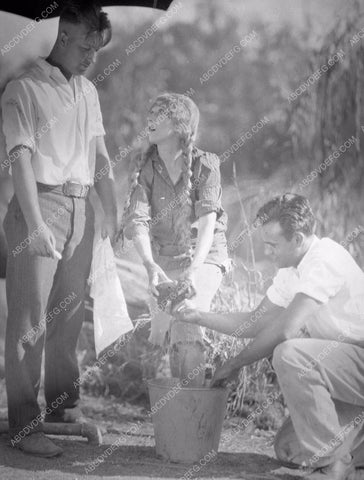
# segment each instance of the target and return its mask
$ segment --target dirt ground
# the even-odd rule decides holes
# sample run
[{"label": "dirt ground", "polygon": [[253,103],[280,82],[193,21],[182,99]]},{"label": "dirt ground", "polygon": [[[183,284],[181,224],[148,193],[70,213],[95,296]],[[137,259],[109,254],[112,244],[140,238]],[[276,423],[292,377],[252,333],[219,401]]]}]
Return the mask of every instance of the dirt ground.
[{"label": "dirt ground", "polygon": [[[153,427],[150,422],[146,421],[141,408],[118,403],[108,399],[85,396],[83,400],[84,405],[83,409],[87,417],[104,429],[103,446],[91,446],[82,437],[51,436],[55,443],[64,449],[64,455],[55,459],[44,459],[30,456],[10,447],[7,434],[0,435],[0,480],[79,480],[83,479],[96,480],[105,479],[109,480],[122,479],[142,480],[147,479],[172,479],[185,478],[226,480],[230,479],[263,480],[273,479],[292,480],[302,478],[301,472],[280,467],[279,463],[275,460],[272,445],[274,433],[251,429],[240,431],[232,436],[228,435],[238,423],[238,419],[230,419],[225,421],[223,433],[225,438],[220,444],[218,455],[204,466],[194,463],[196,473],[188,477],[188,471],[192,472],[193,465],[170,463],[158,458],[155,453]],[[134,435],[128,435],[127,442],[112,453],[91,473],[85,472],[88,466],[122,435],[129,431],[130,427],[139,421],[143,424]],[[6,410],[1,408],[0,417],[5,417]]]}]

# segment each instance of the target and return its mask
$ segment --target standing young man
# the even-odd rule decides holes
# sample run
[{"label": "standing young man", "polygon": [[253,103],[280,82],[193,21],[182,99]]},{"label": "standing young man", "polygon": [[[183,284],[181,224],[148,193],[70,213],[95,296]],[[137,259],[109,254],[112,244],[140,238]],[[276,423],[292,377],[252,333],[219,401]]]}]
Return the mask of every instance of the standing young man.
[{"label": "standing young man", "polygon": [[76,355],[76,346],[84,315],[84,302],[86,283],[91,263],[94,228],[94,213],[88,197],[96,171],[108,172],[94,184],[105,213],[101,234],[113,239],[116,228],[116,206],[113,177],[104,140],[104,131],[97,92],[93,84],[83,76],[96,58],[97,52],[111,40],[111,26],[106,14],[92,2],[69,1],[61,11],[57,39],[48,58],[39,58],[28,71],[8,84],[2,98],[3,126],[12,172],[15,194],[10,203],[4,223],[8,246],[8,258],[6,282],[9,314],[7,324],[5,362],[8,403],[9,430],[12,445],[30,454],[51,457],[61,454],[62,450],[42,433],[43,412],[39,409],[37,398],[40,382],[42,351],[45,342],[45,396],[47,405],[45,421],[74,422],[80,417],[78,379],[79,373]]},{"label": "standing young man", "polygon": [[262,235],[264,242],[279,270],[260,305],[254,312],[246,313],[216,314],[200,312],[193,309],[189,300],[177,307],[179,319],[245,338],[253,338],[252,342],[237,356],[229,360],[216,371],[213,381],[215,385],[235,377],[242,367],[273,354],[273,364],[292,419],[286,421],[276,438],[275,447],[278,458],[291,466],[301,465],[313,468],[314,472],[308,477],[312,480],[344,480],[355,466],[364,465],[363,450],[364,393],[364,273],[344,247],[328,238],[319,239],[314,233],[316,222],[308,200],[300,195],[287,194],[275,198],[263,206],[258,213],[258,218],[262,224]]}]

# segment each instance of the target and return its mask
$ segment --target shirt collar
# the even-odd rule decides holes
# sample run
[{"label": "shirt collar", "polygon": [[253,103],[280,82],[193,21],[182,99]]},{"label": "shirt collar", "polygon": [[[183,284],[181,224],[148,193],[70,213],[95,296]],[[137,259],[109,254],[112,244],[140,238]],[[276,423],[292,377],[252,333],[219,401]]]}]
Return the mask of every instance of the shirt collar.
[{"label": "shirt collar", "polygon": [[158,154],[157,147],[155,144],[154,147],[152,151],[152,162],[153,162],[155,167],[158,172],[158,173],[162,174],[163,170],[164,170],[160,158]]},{"label": "shirt collar", "polygon": [[174,185],[173,184],[170,178],[167,170],[164,163],[160,157],[158,153],[157,146],[155,146],[152,153],[152,159],[154,166],[155,169],[163,179],[173,191],[179,186],[181,181],[181,176],[178,182]]},{"label": "shirt collar", "polygon": [[174,191],[175,187],[172,182],[170,178],[167,170],[163,162],[160,158],[158,154],[156,152],[153,159],[156,170],[166,183],[168,185],[170,189]]},{"label": "shirt collar", "polygon": [[296,268],[297,268],[298,272],[301,272],[306,262],[307,262],[314,247],[319,241],[320,240],[315,234],[312,242],[309,248],[299,263]]},{"label": "shirt collar", "polygon": [[48,62],[46,61],[45,57],[38,57],[38,58],[36,62],[37,64],[46,75],[50,77],[56,81],[64,83],[69,83],[66,78],[58,67],[52,65]]},{"label": "shirt collar", "polygon": [[[158,154],[157,146],[155,144],[154,147],[152,154],[152,160],[155,164],[156,166],[158,165],[160,166],[156,169],[159,171],[160,174],[163,169],[163,166],[161,162],[161,160]],[[193,162],[199,157],[203,154],[203,151],[197,148],[198,147],[193,147],[192,152],[192,162]]]}]

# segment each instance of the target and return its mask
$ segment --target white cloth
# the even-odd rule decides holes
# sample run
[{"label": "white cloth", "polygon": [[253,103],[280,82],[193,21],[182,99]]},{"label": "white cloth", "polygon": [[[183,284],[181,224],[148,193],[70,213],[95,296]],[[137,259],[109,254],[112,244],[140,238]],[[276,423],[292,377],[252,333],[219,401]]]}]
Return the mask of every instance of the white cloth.
[{"label": "white cloth", "polygon": [[309,333],[312,338],[328,339],[364,345],[364,273],[347,250],[336,242],[328,238],[315,238],[309,249],[297,267],[284,268],[279,270],[267,292],[267,296],[272,303],[287,308],[297,293],[303,293],[320,302],[319,308],[307,321],[306,326]]},{"label": "white cloth", "polygon": [[89,281],[90,285],[90,296],[94,299],[93,306],[94,334],[96,355],[98,356],[103,350],[109,346],[123,335],[133,329],[133,324],[130,319],[127,308],[126,302],[117,272],[114,254],[109,237],[105,239],[99,239],[94,248],[93,257]]},{"label": "white cloth", "polygon": [[15,146],[26,145],[32,152],[32,165],[35,175],[36,181],[50,185],[57,185],[69,180],[86,185],[92,185],[94,181],[96,150],[96,137],[105,134],[97,92],[95,86],[83,76],[74,76],[68,81],[58,67],[54,67],[41,57],[32,67],[18,78],[9,82],[2,97],[3,126],[8,154]]}]

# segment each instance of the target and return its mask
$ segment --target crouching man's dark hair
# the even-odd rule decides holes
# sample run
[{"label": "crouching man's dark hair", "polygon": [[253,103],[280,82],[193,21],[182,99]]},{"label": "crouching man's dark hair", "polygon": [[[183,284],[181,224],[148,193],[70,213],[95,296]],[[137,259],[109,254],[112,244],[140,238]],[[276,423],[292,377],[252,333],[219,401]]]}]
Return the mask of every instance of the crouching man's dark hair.
[{"label": "crouching man's dark hair", "polygon": [[278,196],[269,201],[260,208],[257,214],[257,220],[263,225],[270,222],[278,222],[282,229],[284,237],[290,242],[295,232],[301,232],[308,236],[312,235],[315,231],[316,221],[308,200],[306,197],[296,194],[287,193],[281,196]]}]

